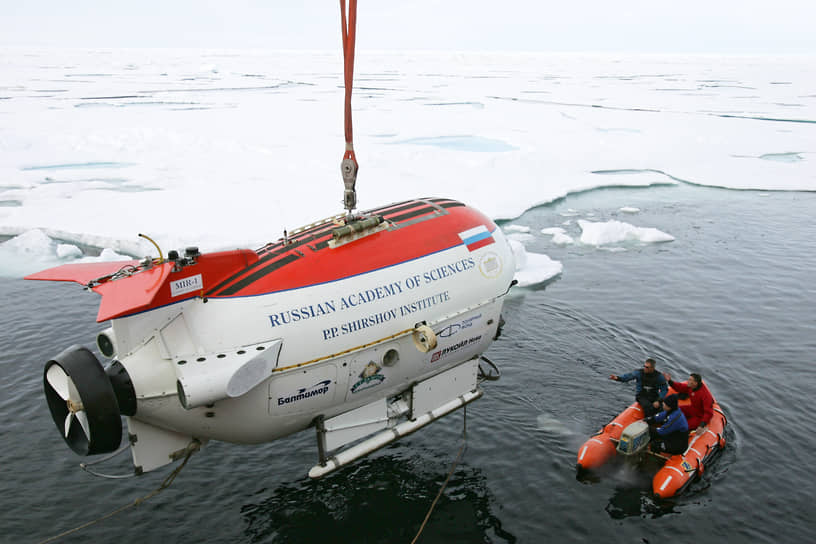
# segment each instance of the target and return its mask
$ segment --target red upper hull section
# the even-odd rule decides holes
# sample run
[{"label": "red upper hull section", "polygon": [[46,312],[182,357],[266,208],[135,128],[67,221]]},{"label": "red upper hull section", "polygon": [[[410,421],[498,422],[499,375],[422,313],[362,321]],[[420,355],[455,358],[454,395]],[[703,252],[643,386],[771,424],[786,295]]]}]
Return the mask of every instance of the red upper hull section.
[{"label": "red upper hull section", "polygon": [[[135,266],[135,262],[80,264],[66,265],[30,275],[27,279],[74,281],[87,285],[90,281],[99,280],[90,287],[103,296],[97,320],[101,322],[196,297],[222,297],[253,296],[330,282],[409,261],[463,244],[461,234],[475,227],[484,226],[490,234],[496,230],[495,224],[481,213],[458,202],[446,199],[423,199],[389,205],[365,213],[383,216],[386,229],[332,249],[329,244],[333,237],[332,231],[341,224],[328,221],[297,232],[286,241],[280,240],[256,251],[240,250],[199,255],[191,262],[168,262],[115,279],[110,276],[124,267]],[[492,235],[478,241],[480,247],[492,243]]]}]

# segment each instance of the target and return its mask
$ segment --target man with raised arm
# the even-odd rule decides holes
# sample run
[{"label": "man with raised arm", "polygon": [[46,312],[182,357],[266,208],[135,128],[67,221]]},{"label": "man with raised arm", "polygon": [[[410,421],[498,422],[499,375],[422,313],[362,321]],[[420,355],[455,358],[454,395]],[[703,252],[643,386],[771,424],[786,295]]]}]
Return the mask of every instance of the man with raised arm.
[{"label": "man with raised arm", "polygon": [[713,398],[708,388],[703,382],[700,374],[696,373],[691,373],[687,382],[673,382],[670,375],[667,371],[664,376],[669,385],[678,393],[688,395],[691,401],[691,405],[685,405],[680,407],[686,417],[689,429],[695,429],[698,435],[704,431],[709,423],[713,415]]},{"label": "man with raised arm", "polygon": [[636,380],[636,399],[643,409],[645,416],[649,416],[657,412],[661,406],[661,402],[668,390],[665,377],[656,371],[656,363],[654,359],[649,358],[645,360],[643,368],[625,374],[620,376],[613,374],[609,376],[609,379],[623,382],[627,382],[633,379]]}]

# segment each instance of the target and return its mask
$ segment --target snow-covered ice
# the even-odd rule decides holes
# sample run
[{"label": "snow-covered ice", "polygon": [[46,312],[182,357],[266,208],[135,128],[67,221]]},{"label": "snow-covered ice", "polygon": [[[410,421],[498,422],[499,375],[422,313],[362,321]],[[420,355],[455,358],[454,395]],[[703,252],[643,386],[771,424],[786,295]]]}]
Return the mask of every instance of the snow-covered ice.
[{"label": "snow-covered ice", "polygon": [[[4,49],[0,49],[0,236],[11,238],[0,244],[0,275],[15,277],[64,262],[156,253],[137,233],[146,232],[167,250],[195,245],[204,251],[260,246],[290,229],[342,212],[342,185],[338,168],[343,151],[342,70],[341,52]],[[358,50],[353,98],[355,149],[360,166],[357,187],[360,210],[425,195],[460,199],[497,220],[515,219],[531,208],[577,193],[604,187],[643,187],[684,183],[741,189],[816,191],[816,75],[813,58],[493,53],[373,53]],[[672,240],[672,235],[640,223],[637,207],[624,207],[630,222],[590,221],[591,211],[565,210],[563,228],[581,226],[579,242],[609,249],[621,242],[651,243]],[[523,244],[537,238],[523,225],[504,226],[523,264],[516,278],[529,286],[561,273],[561,263],[525,252]],[[576,243],[566,230],[548,232],[557,246]],[[86,248],[107,249],[101,256],[85,255]]]}]

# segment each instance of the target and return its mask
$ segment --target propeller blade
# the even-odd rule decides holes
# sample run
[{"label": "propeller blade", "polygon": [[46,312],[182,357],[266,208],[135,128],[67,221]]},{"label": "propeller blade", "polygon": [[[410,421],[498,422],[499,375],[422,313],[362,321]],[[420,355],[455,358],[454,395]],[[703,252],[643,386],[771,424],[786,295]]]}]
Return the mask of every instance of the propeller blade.
[{"label": "propeller blade", "polygon": [[69,411],[65,419],[64,426],[64,435],[67,439],[68,438],[73,415],[74,414]]},{"label": "propeller blade", "polygon": [[77,412],[76,411],[75,415],[79,422],[83,430],[88,441],[90,441],[90,434],[89,423],[86,412],[84,410]]},{"label": "propeller blade", "polygon": [[59,365],[55,364],[50,366],[47,372],[47,380],[49,384],[63,400],[69,400],[69,377]]},{"label": "propeller blade", "polygon": [[74,382],[69,375],[67,377],[67,381],[69,394],[68,398],[72,401],[76,403],[80,403],[82,399],[78,391]]}]

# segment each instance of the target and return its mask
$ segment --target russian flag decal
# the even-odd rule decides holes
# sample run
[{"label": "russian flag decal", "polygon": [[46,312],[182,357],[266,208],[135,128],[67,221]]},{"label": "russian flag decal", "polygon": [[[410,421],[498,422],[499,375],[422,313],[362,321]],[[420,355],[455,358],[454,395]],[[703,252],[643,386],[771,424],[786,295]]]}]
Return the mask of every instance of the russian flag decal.
[{"label": "russian flag decal", "polygon": [[480,225],[458,234],[469,251],[474,251],[480,248],[494,243],[494,239],[492,235],[484,225]]}]

